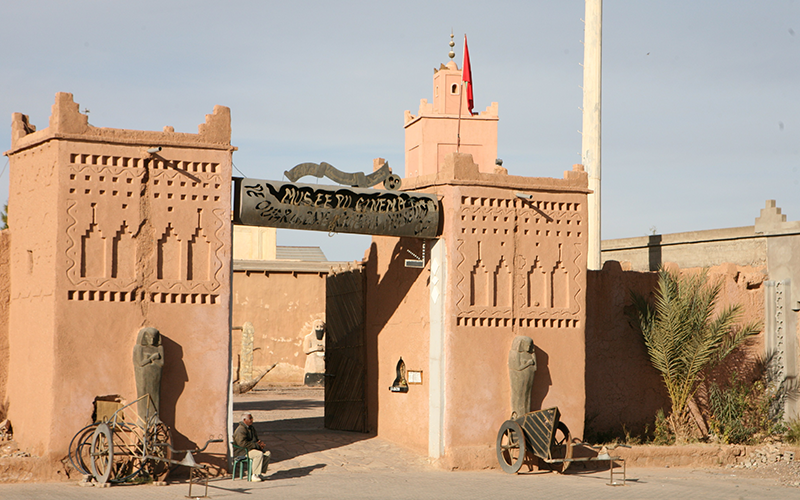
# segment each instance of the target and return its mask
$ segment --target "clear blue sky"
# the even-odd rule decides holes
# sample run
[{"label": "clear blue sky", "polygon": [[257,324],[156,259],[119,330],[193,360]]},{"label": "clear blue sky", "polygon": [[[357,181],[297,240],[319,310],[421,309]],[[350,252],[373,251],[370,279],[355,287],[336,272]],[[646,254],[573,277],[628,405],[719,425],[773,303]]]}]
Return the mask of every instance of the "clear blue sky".
[{"label": "clear blue sky", "polygon": [[[460,63],[462,34],[469,36],[477,110],[499,101],[499,154],[511,174],[560,177],[578,161],[580,147],[584,3],[578,0],[421,2],[149,1],[123,2],[95,1],[47,2],[5,2],[0,8],[0,116],[7,120],[4,151],[10,145],[10,113],[24,112],[39,129],[46,127],[56,91],[72,92],[93,126],[153,130],[172,124],[177,132],[194,132],[216,103],[231,107],[235,166],[249,177],[281,180],[283,171],[299,163],[326,161],[345,171],[370,171],[373,157],[385,157],[396,171],[403,172],[403,110],[417,111],[420,98],[432,99],[432,69],[446,60],[450,30],[456,32],[456,60]],[[725,0],[605,0],[603,34],[603,239],[615,238],[715,228],[752,225],[766,199],[775,199],[790,220],[800,220],[800,0]],[[331,261],[361,259],[369,237],[281,230],[279,245],[321,245]],[[0,177],[0,202],[8,198],[8,168]]]}]

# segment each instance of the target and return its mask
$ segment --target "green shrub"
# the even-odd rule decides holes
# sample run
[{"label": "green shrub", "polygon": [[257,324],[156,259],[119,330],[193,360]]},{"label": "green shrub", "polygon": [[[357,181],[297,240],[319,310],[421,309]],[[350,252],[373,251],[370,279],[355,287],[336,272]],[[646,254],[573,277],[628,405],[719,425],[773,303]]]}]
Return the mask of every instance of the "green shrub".
[{"label": "green shrub", "polygon": [[786,429],[784,437],[784,440],[789,443],[796,445],[800,445],[800,419],[793,419],[786,423]]},{"label": "green shrub", "polygon": [[671,430],[669,422],[664,413],[663,409],[659,409],[656,413],[653,436],[653,444],[660,445],[670,445],[675,443],[675,435]]},{"label": "green shrub", "polygon": [[732,373],[726,387],[723,388],[714,383],[709,386],[709,405],[710,415],[709,422],[712,432],[716,433],[724,443],[735,444],[747,444],[755,442],[764,437],[782,434],[786,429],[782,419],[782,403],[787,393],[786,383],[776,384],[771,370],[765,368],[759,379],[752,383],[739,379],[736,373]]},{"label": "green shrub", "polygon": [[661,269],[658,274],[658,281],[653,304],[643,296],[632,291],[631,296],[634,308],[631,317],[640,329],[652,364],[660,373],[671,402],[671,411],[663,420],[679,443],[687,442],[692,436],[689,403],[711,369],[719,364],[732,352],[746,343],[762,329],[757,322],[739,324],[743,309],[739,304],[729,306],[717,311],[717,306],[722,287],[721,279],[709,284],[707,270],[694,274],[681,275]]}]

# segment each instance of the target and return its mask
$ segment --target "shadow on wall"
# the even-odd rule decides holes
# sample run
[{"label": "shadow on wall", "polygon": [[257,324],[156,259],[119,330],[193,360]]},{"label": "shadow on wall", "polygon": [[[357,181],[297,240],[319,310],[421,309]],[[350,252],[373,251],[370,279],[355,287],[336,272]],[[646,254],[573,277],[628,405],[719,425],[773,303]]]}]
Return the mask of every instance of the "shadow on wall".
[{"label": "shadow on wall", "polygon": [[656,410],[661,409],[668,413],[670,402],[659,372],[652,366],[640,333],[629,321],[626,312],[632,308],[630,295],[631,289],[647,297],[652,297],[657,279],[656,273],[623,271],[618,261],[607,261],[601,271],[588,271],[587,280],[586,367],[585,375],[586,407],[585,436],[588,441],[597,442],[625,436],[626,432],[633,436],[642,435],[646,430],[653,431]]},{"label": "shadow on wall", "polygon": [[162,332],[161,341],[164,348],[164,356],[165,360],[161,388],[161,398],[159,416],[163,422],[167,424],[172,431],[173,446],[177,449],[187,449],[196,447],[197,443],[192,442],[175,427],[176,405],[188,381],[188,374],[184,363],[182,346],[166,336]]},{"label": "shadow on wall", "polygon": [[[377,349],[377,337],[421,274],[425,269],[405,268],[405,259],[409,257],[408,249],[415,254],[419,254],[420,250],[419,240],[408,238],[400,238],[393,248],[388,267],[382,276],[378,277],[379,263],[378,248],[373,240],[365,260],[366,286],[365,293],[366,323],[365,336],[367,367],[367,394],[369,431],[377,432],[378,417],[377,412],[378,390],[377,381],[380,368]],[[376,299],[380,301],[379,307],[375,302]],[[386,240],[395,239],[386,236]]]},{"label": "shadow on wall", "polygon": [[541,410],[543,401],[549,391],[552,381],[549,370],[549,355],[538,346],[535,346],[537,370],[534,379],[531,395],[531,409],[528,411],[536,411]]}]

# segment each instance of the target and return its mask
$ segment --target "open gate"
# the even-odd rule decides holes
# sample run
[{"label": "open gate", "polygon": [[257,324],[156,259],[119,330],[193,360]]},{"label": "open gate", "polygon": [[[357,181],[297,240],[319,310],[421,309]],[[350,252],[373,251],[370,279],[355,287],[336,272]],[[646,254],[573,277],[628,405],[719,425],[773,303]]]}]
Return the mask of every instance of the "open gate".
[{"label": "open gate", "polygon": [[326,368],[324,425],[326,429],[368,432],[367,419],[366,386],[366,349],[364,339],[365,324],[364,289],[364,272],[359,268],[328,276],[326,290],[326,340],[325,363]]}]

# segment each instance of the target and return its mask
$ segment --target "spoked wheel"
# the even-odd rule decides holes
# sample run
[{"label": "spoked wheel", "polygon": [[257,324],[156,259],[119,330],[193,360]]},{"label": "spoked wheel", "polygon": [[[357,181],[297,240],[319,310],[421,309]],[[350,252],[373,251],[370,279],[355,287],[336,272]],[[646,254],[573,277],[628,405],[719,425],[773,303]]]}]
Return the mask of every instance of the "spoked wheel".
[{"label": "spoked wheel", "polygon": [[97,424],[93,423],[80,430],[71,440],[68,451],[70,461],[73,467],[78,470],[81,474],[88,475],[92,474],[90,468],[91,454],[90,449],[92,440]]},{"label": "spoked wheel", "polygon": [[561,473],[565,472],[572,462],[568,461],[572,458],[573,449],[571,435],[569,429],[563,422],[559,422],[553,437],[553,442],[551,446],[551,455],[553,459],[563,459],[563,462],[550,464],[550,468],[555,471]]},{"label": "spoked wheel", "polygon": [[[164,461],[172,458],[171,447],[171,433],[169,427],[160,421],[149,426],[146,433],[144,443],[147,456],[157,457],[157,459],[147,459],[142,472],[150,476],[155,482],[164,482],[170,470],[170,462]],[[159,457],[166,460],[158,460]]]},{"label": "spoked wheel", "polygon": [[525,439],[520,425],[515,420],[508,420],[502,424],[497,436],[496,449],[498,461],[503,471],[512,474],[517,473],[520,469],[523,463],[526,451],[525,446]]},{"label": "spoked wheel", "polygon": [[91,457],[90,466],[92,474],[97,482],[101,484],[107,483],[111,475],[114,459],[114,454],[112,433],[109,427],[106,423],[99,424],[94,432],[91,443],[90,452]]},{"label": "spoked wheel", "polygon": [[112,434],[114,454],[112,465],[112,471],[109,480],[116,483],[122,483],[130,480],[137,476],[144,466],[145,462],[142,452],[144,448],[144,429],[136,425],[124,422],[118,422],[112,430]]}]

